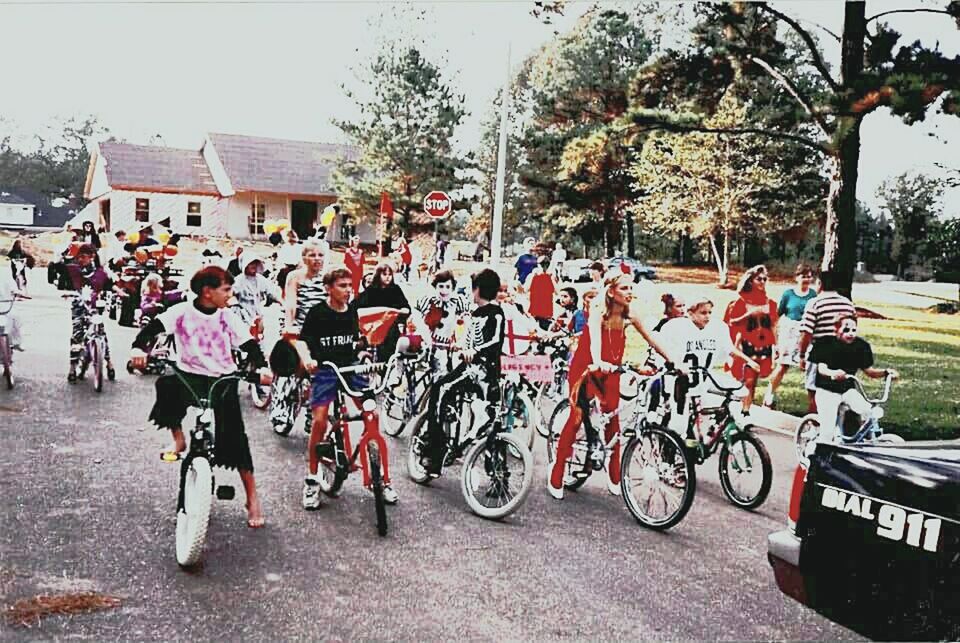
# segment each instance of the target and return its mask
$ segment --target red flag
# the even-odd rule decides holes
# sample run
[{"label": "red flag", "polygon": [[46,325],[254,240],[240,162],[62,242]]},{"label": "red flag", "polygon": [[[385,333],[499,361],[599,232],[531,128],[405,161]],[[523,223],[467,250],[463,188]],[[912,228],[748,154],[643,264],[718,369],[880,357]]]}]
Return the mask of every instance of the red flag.
[{"label": "red flag", "polygon": [[382,190],[380,207],[379,211],[381,215],[386,216],[388,220],[392,220],[394,213],[393,205],[388,192]]},{"label": "red flag", "polygon": [[365,307],[358,310],[360,332],[365,336],[370,345],[375,346],[382,344],[401,311],[397,309],[388,307]]}]

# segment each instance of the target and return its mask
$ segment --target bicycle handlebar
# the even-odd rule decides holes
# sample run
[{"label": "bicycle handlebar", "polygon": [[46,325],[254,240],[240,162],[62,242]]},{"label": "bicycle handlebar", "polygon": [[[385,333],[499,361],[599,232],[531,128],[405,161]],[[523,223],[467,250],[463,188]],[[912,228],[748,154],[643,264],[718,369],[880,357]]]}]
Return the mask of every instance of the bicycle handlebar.
[{"label": "bicycle handlebar", "polygon": [[396,353],[389,358],[387,362],[378,362],[341,367],[329,361],[324,361],[319,364],[332,370],[338,379],[343,390],[349,397],[356,398],[362,397],[368,393],[378,394],[384,390],[390,377],[384,377],[379,386],[369,388],[362,392],[354,391],[346,380],[342,374],[347,373],[365,374],[384,369],[389,373],[393,369],[400,358]]},{"label": "bicycle handlebar", "polygon": [[870,398],[867,394],[860,380],[855,376],[851,376],[845,379],[853,380],[855,388],[864,398],[867,402],[873,405],[881,405],[887,403],[892,388],[893,378],[889,373],[885,376],[882,393],[879,398]]}]

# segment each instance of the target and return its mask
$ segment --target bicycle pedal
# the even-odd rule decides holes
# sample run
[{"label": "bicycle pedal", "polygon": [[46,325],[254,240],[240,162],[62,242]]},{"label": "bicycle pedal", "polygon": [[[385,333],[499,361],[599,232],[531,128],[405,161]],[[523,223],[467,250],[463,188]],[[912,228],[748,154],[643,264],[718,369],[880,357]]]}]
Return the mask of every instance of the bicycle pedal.
[{"label": "bicycle pedal", "polygon": [[577,480],[585,480],[589,478],[591,474],[590,472],[580,470],[573,473],[572,476]]},{"label": "bicycle pedal", "polygon": [[218,485],[216,489],[216,495],[217,499],[222,500],[230,500],[234,499],[235,495],[235,488],[230,485]]},{"label": "bicycle pedal", "polygon": [[623,429],[622,433],[623,437],[629,439],[636,437],[637,433],[635,429],[631,428]]},{"label": "bicycle pedal", "polygon": [[165,451],[160,453],[160,458],[162,462],[169,463],[173,463],[181,460],[184,454],[177,452],[169,451]]}]

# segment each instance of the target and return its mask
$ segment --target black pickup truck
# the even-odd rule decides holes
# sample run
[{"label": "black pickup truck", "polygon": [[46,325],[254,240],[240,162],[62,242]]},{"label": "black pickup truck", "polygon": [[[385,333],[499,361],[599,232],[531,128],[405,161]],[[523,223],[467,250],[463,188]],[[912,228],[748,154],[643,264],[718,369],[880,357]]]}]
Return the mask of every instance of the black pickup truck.
[{"label": "black pickup truck", "polygon": [[960,639],[960,441],[938,441],[895,444],[851,445],[818,444],[809,461],[799,465],[794,476],[788,515],[788,528],[768,536],[768,555],[778,586],[786,594],[855,631],[878,639]]}]

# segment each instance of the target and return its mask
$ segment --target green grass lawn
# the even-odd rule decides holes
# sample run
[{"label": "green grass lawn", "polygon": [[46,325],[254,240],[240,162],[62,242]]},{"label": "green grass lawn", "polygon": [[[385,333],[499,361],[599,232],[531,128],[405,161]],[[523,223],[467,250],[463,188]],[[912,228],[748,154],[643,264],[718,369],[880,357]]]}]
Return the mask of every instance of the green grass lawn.
[{"label": "green grass lawn", "polygon": [[[882,425],[889,432],[895,432],[907,439],[940,439],[960,437],[960,316],[931,314],[917,309],[898,307],[871,306],[869,308],[885,316],[887,320],[863,319],[860,324],[860,334],[873,348],[876,365],[882,368],[896,368],[902,378],[895,383]],[[806,412],[807,399],[798,369],[791,369],[779,390],[778,409],[799,416]],[[628,356],[634,360],[642,358],[646,345],[637,333],[631,333]],[[867,391],[879,395],[881,380],[868,380]],[[758,386],[758,400],[766,389],[766,382]]]}]

